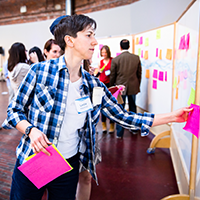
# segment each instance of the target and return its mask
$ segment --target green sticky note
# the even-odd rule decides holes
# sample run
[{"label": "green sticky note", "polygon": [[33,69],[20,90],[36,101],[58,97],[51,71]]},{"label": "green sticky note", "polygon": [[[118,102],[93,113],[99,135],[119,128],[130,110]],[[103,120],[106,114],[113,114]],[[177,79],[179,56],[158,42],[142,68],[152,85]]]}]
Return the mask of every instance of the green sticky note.
[{"label": "green sticky note", "polygon": [[3,68],[0,68],[0,72],[2,72]]},{"label": "green sticky note", "polygon": [[174,84],[173,83],[173,88],[176,88],[177,84],[177,77],[175,77]]},{"label": "green sticky note", "polygon": [[138,55],[141,56],[141,49],[139,47],[138,51]]},{"label": "green sticky note", "polygon": [[160,39],[161,37],[161,30],[160,29],[156,31],[156,39]]},{"label": "green sticky note", "polygon": [[145,41],[145,46],[149,46],[149,38],[146,38]]},{"label": "green sticky note", "polygon": [[189,107],[190,105],[195,103],[195,91],[192,87],[191,89],[190,94],[187,104],[188,104]]}]

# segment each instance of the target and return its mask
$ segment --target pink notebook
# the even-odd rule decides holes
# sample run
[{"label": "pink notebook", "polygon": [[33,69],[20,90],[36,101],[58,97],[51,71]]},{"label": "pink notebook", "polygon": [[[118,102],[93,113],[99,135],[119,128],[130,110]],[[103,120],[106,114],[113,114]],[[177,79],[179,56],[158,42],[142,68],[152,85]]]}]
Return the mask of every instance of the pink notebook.
[{"label": "pink notebook", "polygon": [[70,165],[64,158],[54,145],[52,145],[46,148],[51,154],[51,156],[48,156],[42,152],[39,153],[34,156],[30,156],[30,159],[20,166],[18,168],[35,186],[39,189],[56,178],[63,174],[72,170],[73,169]]}]

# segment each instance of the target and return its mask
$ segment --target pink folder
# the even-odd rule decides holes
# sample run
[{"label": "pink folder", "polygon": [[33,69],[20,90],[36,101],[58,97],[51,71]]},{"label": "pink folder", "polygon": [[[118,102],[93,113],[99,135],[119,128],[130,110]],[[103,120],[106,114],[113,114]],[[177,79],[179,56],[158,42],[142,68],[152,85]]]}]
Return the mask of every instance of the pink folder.
[{"label": "pink folder", "polygon": [[52,145],[46,148],[50,153],[50,156],[48,156],[42,152],[40,152],[20,166],[18,168],[35,186],[39,189],[56,178],[63,174],[72,170],[73,169],[60,153],[54,145]]}]

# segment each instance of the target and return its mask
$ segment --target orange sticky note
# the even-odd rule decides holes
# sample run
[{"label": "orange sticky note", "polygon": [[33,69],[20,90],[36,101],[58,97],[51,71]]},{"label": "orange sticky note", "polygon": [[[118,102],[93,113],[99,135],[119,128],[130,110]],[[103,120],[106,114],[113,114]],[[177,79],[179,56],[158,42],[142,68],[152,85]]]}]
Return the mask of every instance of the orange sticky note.
[{"label": "orange sticky note", "polygon": [[172,58],[172,49],[167,49],[166,59],[171,60]]},{"label": "orange sticky note", "polygon": [[178,99],[178,87],[176,87],[176,94],[175,99]]},{"label": "orange sticky note", "polygon": [[162,50],[160,50],[159,53],[159,59],[162,59]]},{"label": "orange sticky note", "polygon": [[136,41],[136,45],[140,44],[139,43],[139,38],[137,36]]},{"label": "orange sticky note", "polygon": [[148,51],[145,51],[144,55],[144,59],[146,59],[147,61],[148,57]]},{"label": "orange sticky note", "polygon": [[148,78],[150,77],[150,70],[148,69],[146,69],[145,77]]}]

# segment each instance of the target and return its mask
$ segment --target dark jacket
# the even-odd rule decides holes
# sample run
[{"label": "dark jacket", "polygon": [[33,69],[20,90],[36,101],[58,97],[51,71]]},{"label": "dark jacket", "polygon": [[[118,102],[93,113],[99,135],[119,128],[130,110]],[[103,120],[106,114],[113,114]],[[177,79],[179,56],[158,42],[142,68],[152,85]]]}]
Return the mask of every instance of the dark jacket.
[{"label": "dark jacket", "polygon": [[124,51],[118,56],[114,58],[113,59],[111,65],[110,84],[110,86],[119,85],[123,85],[127,88],[125,88],[126,95],[131,95],[136,94],[141,91],[140,90],[141,74],[142,73],[141,64],[139,56],[132,54],[127,51]]}]

